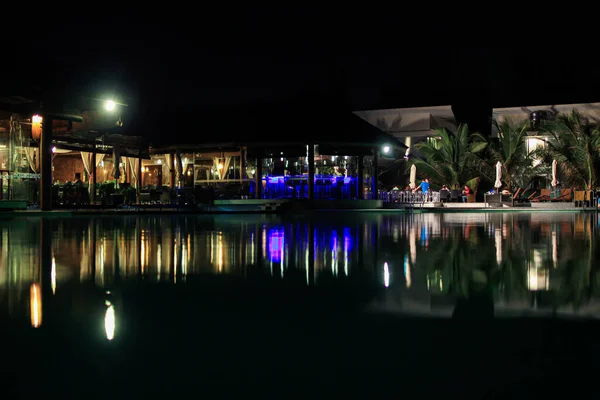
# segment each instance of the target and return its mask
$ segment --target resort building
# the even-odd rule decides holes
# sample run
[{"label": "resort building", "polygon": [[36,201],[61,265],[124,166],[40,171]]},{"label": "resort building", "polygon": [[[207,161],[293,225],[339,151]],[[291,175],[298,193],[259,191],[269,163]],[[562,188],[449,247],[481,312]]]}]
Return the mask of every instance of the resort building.
[{"label": "resort building", "polygon": [[[313,110],[306,116],[283,106],[262,109],[243,116],[212,116],[213,125],[205,124],[197,134],[171,135],[151,145],[141,134],[134,136],[113,117],[94,110],[64,115],[27,112],[19,113],[8,111],[0,115],[0,200],[18,200],[29,203],[43,202],[44,175],[48,181],[47,195],[54,206],[90,204],[118,205],[122,203],[174,203],[208,202],[218,199],[331,199],[377,199],[377,174],[379,159],[402,157],[405,147],[401,141],[348,112],[321,108]],[[48,154],[48,170],[44,172],[44,148]]]}]

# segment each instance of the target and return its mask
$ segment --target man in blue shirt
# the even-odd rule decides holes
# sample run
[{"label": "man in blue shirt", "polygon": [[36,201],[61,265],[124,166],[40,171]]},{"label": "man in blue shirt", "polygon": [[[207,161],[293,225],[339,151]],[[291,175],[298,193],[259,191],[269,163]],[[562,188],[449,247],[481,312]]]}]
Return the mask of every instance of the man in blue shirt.
[{"label": "man in blue shirt", "polygon": [[427,199],[430,186],[429,180],[430,179],[426,178],[420,183],[421,184],[412,191],[417,192],[420,188],[421,190]]}]

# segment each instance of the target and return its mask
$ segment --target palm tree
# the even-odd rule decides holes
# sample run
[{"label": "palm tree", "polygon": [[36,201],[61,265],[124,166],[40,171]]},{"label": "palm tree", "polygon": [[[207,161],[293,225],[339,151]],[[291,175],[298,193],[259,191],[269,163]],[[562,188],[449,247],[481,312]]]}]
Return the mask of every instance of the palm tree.
[{"label": "palm tree", "polygon": [[486,175],[492,175],[492,171],[495,167],[496,162],[500,161],[504,171],[503,180],[509,188],[519,187],[523,187],[527,186],[533,177],[541,173],[545,165],[536,165],[536,159],[534,151],[528,152],[526,144],[526,138],[529,125],[526,121],[520,124],[507,119],[500,122],[494,120],[493,122],[498,131],[498,139],[492,139],[488,147],[490,155],[489,162],[489,170]]},{"label": "palm tree", "polygon": [[548,159],[556,159],[561,174],[563,186],[583,186],[585,190],[591,190],[596,186],[600,170],[600,130],[591,126],[585,118],[574,109],[570,114],[559,114],[555,120],[542,126],[541,130],[549,134],[550,138],[546,140],[547,148],[543,150],[543,154]]},{"label": "palm tree", "polygon": [[476,156],[488,145],[480,134],[474,133],[470,134],[466,124],[460,124],[455,134],[448,131],[444,128],[435,129],[435,137],[419,143],[414,146],[424,157],[415,157],[407,163],[408,169],[414,164],[419,172],[429,177],[434,184],[446,184],[452,189],[459,189],[466,185],[476,190],[480,177],[480,173],[475,166],[479,164],[480,159]]}]

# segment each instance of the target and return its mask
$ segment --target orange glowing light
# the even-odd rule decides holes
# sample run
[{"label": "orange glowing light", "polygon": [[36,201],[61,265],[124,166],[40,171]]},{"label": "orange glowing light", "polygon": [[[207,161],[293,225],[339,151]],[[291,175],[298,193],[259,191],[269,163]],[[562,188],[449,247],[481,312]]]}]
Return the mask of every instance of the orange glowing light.
[{"label": "orange glowing light", "polygon": [[33,115],[31,120],[32,122],[32,138],[35,140],[39,140],[41,136],[42,130],[41,124],[42,122],[42,117],[36,114],[37,115]]},{"label": "orange glowing light", "polygon": [[41,288],[38,283],[33,283],[30,288],[30,305],[31,323],[32,327],[37,328],[41,326],[42,320],[42,309]]}]

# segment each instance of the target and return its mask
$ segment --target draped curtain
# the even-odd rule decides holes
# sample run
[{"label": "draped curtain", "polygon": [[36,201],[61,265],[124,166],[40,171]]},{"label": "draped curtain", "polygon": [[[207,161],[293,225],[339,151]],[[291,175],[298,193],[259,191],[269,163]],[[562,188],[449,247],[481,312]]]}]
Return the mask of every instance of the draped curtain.
[{"label": "draped curtain", "polygon": [[170,184],[171,176],[170,172],[173,167],[173,162],[174,162],[170,154],[165,154],[165,163],[162,164],[162,181],[164,186],[169,186]]},{"label": "draped curtain", "polygon": [[[91,167],[93,154],[92,152],[81,152],[82,161],[86,172],[88,176],[88,179],[91,183],[91,175],[96,172],[96,168],[100,165],[104,158],[105,154],[99,153],[96,154],[96,166],[92,172],[92,165]],[[98,182],[98,177],[96,177],[96,182]]]},{"label": "draped curtain", "polygon": [[38,150],[34,147],[23,147],[28,162],[30,167],[35,174],[39,171],[39,159],[36,155],[36,150]]},{"label": "draped curtain", "polygon": [[131,183],[134,187],[138,188],[138,176],[137,178],[138,171],[138,167],[140,160],[137,158],[133,157],[129,157],[128,160],[130,166],[131,174]]},{"label": "draped curtain", "polygon": [[81,155],[84,167],[85,170],[90,180],[92,172],[90,167],[92,162],[92,157],[93,153],[91,152],[83,152],[82,150]]},{"label": "draped curtain", "polygon": [[[213,163],[214,161],[214,168],[217,172],[218,179],[221,180],[226,179],[229,169],[232,157],[225,157],[221,159],[222,158],[215,157]],[[223,160],[223,164],[220,164],[221,160]],[[219,165],[221,165],[221,167],[219,170]]]}]

